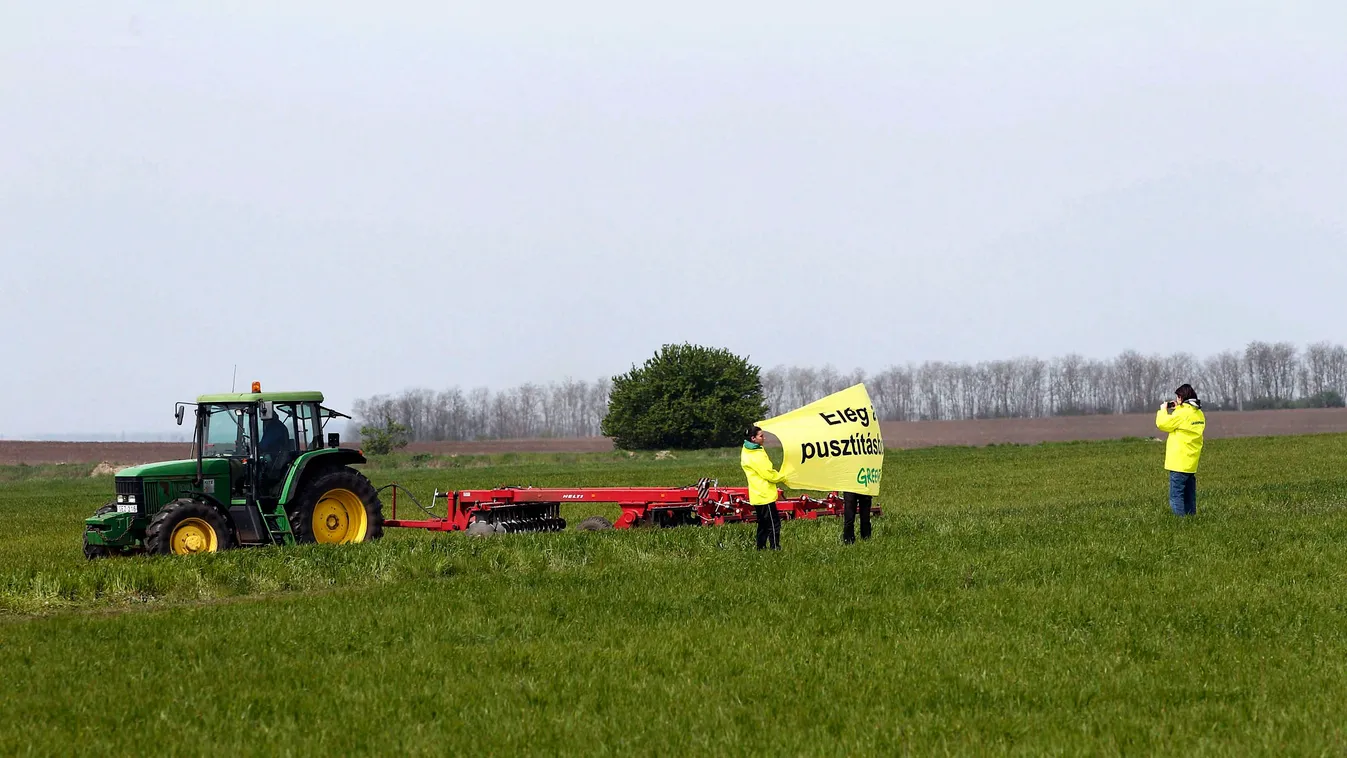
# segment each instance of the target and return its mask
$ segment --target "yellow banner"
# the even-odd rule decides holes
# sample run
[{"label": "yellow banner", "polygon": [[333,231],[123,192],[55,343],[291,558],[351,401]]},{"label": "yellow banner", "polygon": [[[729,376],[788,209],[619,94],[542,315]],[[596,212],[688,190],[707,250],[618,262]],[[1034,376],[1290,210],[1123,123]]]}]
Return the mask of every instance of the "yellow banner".
[{"label": "yellow banner", "polygon": [[783,444],[784,454],[781,470],[787,486],[794,489],[850,492],[873,495],[879,495],[884,449],[878,420],[864,384],[857,384],[806,406],[765,421],[758,422],[758,426],[776,436]]}]

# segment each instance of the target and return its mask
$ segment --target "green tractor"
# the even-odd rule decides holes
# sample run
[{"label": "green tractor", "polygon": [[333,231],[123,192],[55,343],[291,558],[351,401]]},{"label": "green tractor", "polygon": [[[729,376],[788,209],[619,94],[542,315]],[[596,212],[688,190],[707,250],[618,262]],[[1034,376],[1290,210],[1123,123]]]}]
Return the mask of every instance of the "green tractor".
[{"label": "green tractor", "polygon": [[350,465],[367,462],[361,451],[340,447],[339,434],[324,434],[324,426],[333,418],[350,418],[323,406],[320,392],[263,392],[255,381],[251,392],[199,396],[196,403],[178,403],[175,419],[181,426],[187,405],[196,405],[193,459],[146,464],[118,471],[115,480],[115,497],[85,521],[84,552],[89,559],[141,552],[182,555],[223,550],[239,546],[305,543],[352,543],[381,538],[383,526],[382,505],[370,481]]}]

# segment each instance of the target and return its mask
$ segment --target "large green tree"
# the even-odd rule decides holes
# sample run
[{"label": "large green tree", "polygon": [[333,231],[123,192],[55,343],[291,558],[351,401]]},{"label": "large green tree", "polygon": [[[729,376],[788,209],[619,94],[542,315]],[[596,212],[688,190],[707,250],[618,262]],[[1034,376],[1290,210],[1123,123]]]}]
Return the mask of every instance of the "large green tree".
[{"label": "large green tree", "polygon": [[744,430],[752,423],[763,418],[767,411],[761,385],[759,368],[727,350],[687,344],[666,345],[643,365],[613,379],[608,411],[601,429],[620,449],[694,449],[731,446],[741,441]]}]

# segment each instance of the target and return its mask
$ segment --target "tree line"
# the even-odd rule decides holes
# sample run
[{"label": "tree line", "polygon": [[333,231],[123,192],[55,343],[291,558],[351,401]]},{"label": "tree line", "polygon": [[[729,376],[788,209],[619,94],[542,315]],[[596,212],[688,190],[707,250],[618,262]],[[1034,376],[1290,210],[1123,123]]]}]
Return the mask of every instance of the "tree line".
[{"label": "tree line", "polygon": [[[828,366],[821,368],[776,366],[761,373],[762,390],[772,416],[780,414],[862,381],[866,384],[880,419],[892,421],[1028,418],[1058,415],[1113,414],[1152,411],[1182,383],[1192,383],[1208,410],[1248,410],[1301,407],[1342,407],[1347,393],[1347,348],[1321,341],[1301,349],[1290,343],[1251,342],[1242,350],[1229,350],[1202,359],[1188,353],[1149,356],[1130,349],[1110,359],[1094,359],[1072,354],[1047,360],[1025,357],[972,364],[934,361],[890,367],[871,375],[859,368],[845,373]],[[598,436],[607,411],[611,380],[602,377],[592,382],[571,379],[543,385],[530,383],[495,392],[481,386],[466,392],[457,387],[448,390],[410,389],[396,395],[378,395],[353,403],[354,425],[396,422],[409,428],[411,440],[456,440]]]},{"label": "tree line", "polygon": [[1019,418],[1067,415],[1135,413],[1153,410],[1181,383],[1193,383],[1208,410],[1249,410],[1300,407],[1342,407],[1347,393],[1347,347],[1318,342],[1301,351],[1291,343],[1251,342],[1241,351],[1231,350],[1200,359],[1188,353],[1145,355],[1131,349],[1111,359],[1090,359],[1076,354],[1045,360],[1029,357],[976,363],[927,362],[919,365],[893,366],[869,377],[860,369],[845,374],[828,367],[819,369],[778,366],[762,374],[764,393],[773,414],[781,413],[864,380],[880,419],[896,421]]},{"label": "tree line", "polygon": [[465,392],[457,386],[441,391],[420,388],[407,390],[395,395],[379,395],[354,401],[352,408],[353,427],[357,429],[364,425],[385,426],[392,421],[407,427],[410,441],[450,441],[552,437],[587,437],[600,435],[600,425],[607,412],[610,380],[603,377],[591,382],[569,379],[544,385],[529,383],[496,392],[481,386]]}]

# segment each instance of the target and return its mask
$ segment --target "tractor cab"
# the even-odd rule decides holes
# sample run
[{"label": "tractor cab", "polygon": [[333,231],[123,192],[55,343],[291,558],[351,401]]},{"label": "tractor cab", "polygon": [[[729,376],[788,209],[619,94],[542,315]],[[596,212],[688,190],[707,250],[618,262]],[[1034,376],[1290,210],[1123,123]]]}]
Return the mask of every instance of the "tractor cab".
[{"label": "tractor cab", "polygon": [[[330,419],[345,416],[322,406],[320,393],[287,393],[283,399],[237,402],[227,396],[204,396],[198,400],[196,439],[201,441],[198,456],[203,462],[208,459],[225,459],[231,461],[231,485],[241,493],[249,492],[262,499],[273,499],[279,496],[291,463],[308,451],[340,447],[338,434],[329,435],[328,445],[324,445],[323,428]],[[302,395],[316,395],[317,399],[306,398]]]},{"label": "tractor cab", "polygon": [[324,542],[357,542],[382,536],[382,507],[369,480],[349,466],[367,462],[360,451],[340,447],[339,434],[324,432],[329,420],[349,417],[323,406],[321,392],[263,392],[256,382],[251,392],[200,396],[195,403],[178,403],[175,416],[182,425],[186,406],[196,405],[192,459],[143,465],[117,472],[115,499],[86,520],[85,553],[89,558],[131,552],[177,553],[210,552],[235,546]]}]

